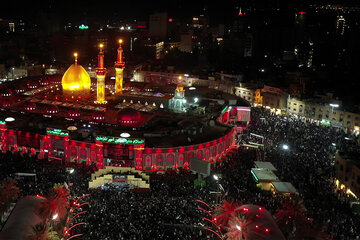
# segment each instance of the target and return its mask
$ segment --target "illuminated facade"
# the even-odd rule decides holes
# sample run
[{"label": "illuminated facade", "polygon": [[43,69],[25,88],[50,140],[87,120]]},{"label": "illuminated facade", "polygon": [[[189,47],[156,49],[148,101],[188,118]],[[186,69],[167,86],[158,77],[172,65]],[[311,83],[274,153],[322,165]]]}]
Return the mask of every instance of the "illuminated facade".
[{"label": "illuminated facade", "polygon": [[120,38],[119,43],[119,47],[117,51],[117,60],[115,63],[116,78],[115,83],[115,93],[121,93],[123,89],[123,72],[125,67],[125,63],[123,60],[123,50],[121,44],[122,44],[122,40]]},{"label": "illuminated facade", "polygon": [[175,91],[174,97],[170,100],[169,107],[171,109],[174,111],[179,112],[184,112],[185,110],[185,105],[186,101],[185,96],[185,91],[183,87],[182,81],[182,77],[180,75],[178,78],[177,87]]},{"label": "illuminated facade", "polygon": [[335,184],[338,189],[343,191],[347,194],[351,195],[356,198],[360,197],[360,167],[358,163],[359,161],[359,155],[355,153],[347,152],[337,152],[335,156],[336,161],[335,162]]},{"label": "illuminated facade", "polygon": [[106,68],[104,68],[104,59],[103,44],[100,44],[100,51],[98,55],[98,67],[96,68],[97,86],[97,100],[94,102],[100,104],[104,104],[108,102],[105,99],[105,84]]},{"label": "illuminated facade", "polygon": [[[47,77],[43,80],[35,79],[25,83],[22,79],[18,81],[14,80],[11,85],[6,83],[1,85],[0,101],[2,110],[11,109],[11,111],[0,111],[0,150],[32,154],[45,159],[96,166],[101,169],[107,166],[113,166],[134,167],[138,170],[159,171],[182,168],[187,169],[192,158],[197,158],[213,163],[221,161],[236,142],[236,136],[238,129],[233,126],[240,121],[249,122],[250,109],[235,106],[248,106],[247,102],[235,96],[225,102],[225,94],[221,95],[218,99],[208,100],[209,89],[205,85],[202,92],[199,87],[193,87],[186,90],[189,103],[186,103],[184,86],[190,78],[177,75],[174,81],[177,85],[162,86],[146,83],[141,89],[139,83],[127,83],[123,89],[123,72],[125,65],[123,58],[123,49],[119,40],[120,45],[117,52],[115,89],[118,96],[113,98],[111,104],[106,104],[105,84],[106,70],[104,66],[104,51],[101,43],[98,58],[98,65],[95,70],[97,79],[97,93],[96,98],[90,95],[90,87],[91,83],[89,75],[79,64],[75,53],[75,63],[71,65],[62,77]],[[219,118],[210,120],[202,114],[194,116],[180,114],[196,97],[197,101],[202,98],[207,100],[201,108],[206,109],[209,100],[212,104],[233,105],[233,108],[227,108],[222,112],[210,109]],[[171,103],[173,108],[177,113],[166,111],[154,111],[169,108]],[[212,89],[213,95],[218,97],[218,90]],[[60,87],[60,78],[63,88]]]},{"label": "illuminated facade", "polygon": [[75,63],[70,66],[64,74],[62,78],[62,82],[63,94],[65,96],[69,96],[73,98],[76,97],[88,97],[90,93],[91,80],[89,75],[85,69],[79,64],[78,63],[77,57],[77,53],[74,54],[75,58]]},{"label": "illuminated facade", "polygon": [[[63,160],[66,162],[79,163],[96,166],[100,169],[107,165],[113,165],[117,158],[121,163],[121,159],[130,159],[131,166],[138,170],[152,171],[183,168],[188,169],[191,158],[199,158],[213,164],[222,161],[225,156],[235,143],[236,130],[233,129],[223,136],[219,138],[202,143],[184,146],[172,147],[147,147],[144,139],[127,138],[107,136],[97,136],[94,142],[77,141],[71,138],[69,131],[60,129],[48,128],[45,135],[33,134],[25,132],[8,129],[5,122],[0,122],[0,147],[3,152],[8,151],[27,153],[34,155],[38,153],[39,159],[48,158],[54,160]],[[111,164],[108,163],[109,159],[112,159]]]}]

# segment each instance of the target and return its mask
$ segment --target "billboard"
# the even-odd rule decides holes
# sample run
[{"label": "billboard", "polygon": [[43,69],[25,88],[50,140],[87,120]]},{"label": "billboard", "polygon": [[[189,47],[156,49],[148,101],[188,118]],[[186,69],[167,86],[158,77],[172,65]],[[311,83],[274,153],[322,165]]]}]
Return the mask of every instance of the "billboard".
[{"label": "billboard", "polygon": [[263,92],[268,92],[277,94],[281,95],[283,94],[283,90],[279,88],[272,87],[270,86],[264,85],[263,90]]}]

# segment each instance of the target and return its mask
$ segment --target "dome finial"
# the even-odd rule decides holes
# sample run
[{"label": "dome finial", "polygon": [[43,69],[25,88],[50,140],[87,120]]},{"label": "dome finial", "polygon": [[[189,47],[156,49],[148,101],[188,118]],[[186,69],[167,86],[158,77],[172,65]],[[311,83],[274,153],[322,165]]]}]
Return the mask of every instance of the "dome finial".
[{"label": "dome finial", "polygon": [[74,54],[75,60],[75,64],[77,64],[78,60],[78,53],[76,51]]},{"label": "dome finial", "polygon": [[104,52],[103,51],[104,44],[102,43],[99,44],[100,53]]}]

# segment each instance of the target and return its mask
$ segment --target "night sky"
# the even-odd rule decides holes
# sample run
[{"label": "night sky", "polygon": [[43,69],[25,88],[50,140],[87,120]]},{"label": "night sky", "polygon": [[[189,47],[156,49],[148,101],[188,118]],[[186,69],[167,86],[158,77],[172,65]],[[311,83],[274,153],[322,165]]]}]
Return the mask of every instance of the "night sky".
[{"label": "night sky", "polygon": [[[5,6],[0,9],[0,18],[11,19],[16,19],[23,18],[26,20],[37,20],[38,15],[50,14],[54,14],[59,18],[66,20],[72,21],[88,19],[95,20],[100,20],[112,18],[117,19],[133,19],[148,20],[148,15],[156,11],[167,11],[171,17],[178,18],[185,18],[206,13],[211,16],[212,21],[217,22],[226,22],[228,17],[238,11],[236,7],[271,8],[282,8],[307,6],[308,1],[300,0],[291,1],[285,0],[257,0],[253,1],[249,0],[237,1],[233,0],[221,1],[206,1],[202,0],[198,1],[182,0],[176,0],[168,1],[164,0],[150,1],[99,1],[99,4],[92,1],[76,0],[78,1],[56,1],[52,0],[50,1],[30,1],[22,2],[20,6],[17,1],[6,1]],[[312,1],[317,2],[325,3],[323,1]]]}]

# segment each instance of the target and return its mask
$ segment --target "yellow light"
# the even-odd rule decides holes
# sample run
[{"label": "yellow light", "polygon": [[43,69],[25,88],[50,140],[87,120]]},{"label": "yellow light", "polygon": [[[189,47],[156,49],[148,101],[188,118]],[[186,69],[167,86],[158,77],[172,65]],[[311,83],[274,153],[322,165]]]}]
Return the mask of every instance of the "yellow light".
[{"label": "yellow light", "polygon": [[77,95],[82,95],[84,96],[89,94],[90,90],[90,88],[91,80],[89,75],[83,67],[75,62],[75,64],[71,65],[68,69],[64,74],[62,80],[63,94],[68,96]]},{"label": "yellow light", "polygon": [[74,54],[74,57],[77,57],[78,55],[78,53],[76,51]]},{"label": "yellow light", "polygon": [[70,90],[79,89],[80,86],[78,84],[76,85],[71,85],[70,88],[69,86]]},{"label": "yellow light", "polygon": [[338,179],[335,181],[336,187],[340,187],[339,186],[340,183]]},{"label": "yellow light", "polygon": [[104,45],[101,43],[99,45],[100,48],[103,48]]},{"label": "yellow light", "polygon": [[122,39],[119,39],[119,40],[120,45],[123,41]]},{"label": "yellow light", "polygon": [[349,189],[347,189],[346,194],[349,194],[356,198],[358,197]]}]

